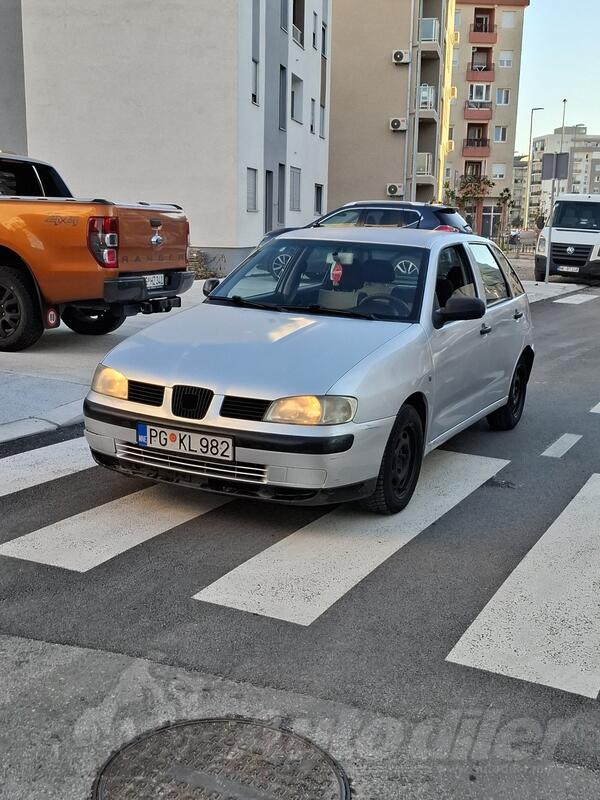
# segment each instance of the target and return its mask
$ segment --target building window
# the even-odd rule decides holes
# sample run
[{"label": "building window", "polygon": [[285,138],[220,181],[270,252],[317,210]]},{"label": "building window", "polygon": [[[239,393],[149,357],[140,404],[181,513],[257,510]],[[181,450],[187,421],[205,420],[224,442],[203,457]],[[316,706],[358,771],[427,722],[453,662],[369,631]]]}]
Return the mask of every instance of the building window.
[{"label": "building window", "polygon": [[315,184],[315,215],[320,216],[323,214],[323,185]]},{"label": "building window", "polygon": [[503,143],[507,142],[507,137],[508,131],[507,127],[503,126],[495,126],[494,131],[494,143]]},{"label": "building window", "polygon": [[295,42],[302,47],[304,46],[305,14],[305,0],[292,0],[293,4],[293,15],[292,36]]},{"label": "building window", "polygon": [[496,104],[499,106],[508,106],[510,102],[510,89],[497,89],[496,96]]},{"label": "building window", "polygon": [[279,225],[284,226],[285,224],[285,213],[286,181],[286,165],[280,163],[278,166],[278,189],[277,212],[277,221]]},{"label": "building window", "polygon": [[247,168],[247,212],[257,212],[257,188],[258,180],[257,182],[258,171],[253,168]]},{"label": "building window", "polygon": [[316,100],[311,98],[311,107],[310,128],[310,132],[315,135],[316,129]]},{"label": "building window", "polygon": [[506,164],[492,164],[492,178],[496,180],[504,180],[506,177]]},{"label": "building window", "polygon": [[313,12],[313,25],[312,40],[313,48],[318,50],[318,36],[319,32],[318,21],[318,14],[315,12]]},{"label": "building window", "polygon": [[501,51],[499,59],[499,66],[502,68],[512,68],[513,64],[513,51]]},{"label": "building window", "polygon": [[456,48],[453,49],[452,62],[452,66],[454,67],[459,67],[459,63],[460,51]]},{"label": "building window", "polygon": [[327,24],[323,21],[321,32],[321,53],[323,57],[327,57]]},{"label": "building window", "polygon": [[321,105],[320,108],[320,137],[324,139],[326,136],[326,111],[325,106]]},{"label": "building window", "polygon": [[303,121],[303,81],[295,75],[292,75],[291,100],[291,118],[297,122],[302,123]]},{"label": "building window", "polygon": [[301,172],[300,168],[290,167],[290,210],[299,212],[301,209]]},{"label": "building window", "polygon": [[454,26],[455,30],[459,30],[461,25],[461,13],[460,9],[455,11]]},{"label": "building window", "polygon": [[450,180],[452,173],[452,167],[450,166],[446,166],[445,169],[445,178],[448,182]]},{"label": "building window", "polygon": [[469,99],[473,101],[485,102],[490,100],[490,84],[471,84],[469,90]]},{"label": "building window", "polygon": [[279,128],[282,130],[286,130],[287,126],[287,70],[284,66],[280,66],[280,76],[279,99]]},{"label": "building window", "polygon": [[516,11],[502,11],[502,28],[514,28],[516,21]]},{"label": "building window", "polygon": [[449,137],[448,135],[449,140],[454,140],[454,126],[450,126],[449,129]]},{"label": "building window", "polygon": [[258,101],[259,71],[259,65],[257,61],[253,59],[252,64],[252,102],[258,106]]},{"label": "building window", "polygon": [[289,23],[289,0],[281,0],[280,17],[280,25],[283,30],[287,32]]}]

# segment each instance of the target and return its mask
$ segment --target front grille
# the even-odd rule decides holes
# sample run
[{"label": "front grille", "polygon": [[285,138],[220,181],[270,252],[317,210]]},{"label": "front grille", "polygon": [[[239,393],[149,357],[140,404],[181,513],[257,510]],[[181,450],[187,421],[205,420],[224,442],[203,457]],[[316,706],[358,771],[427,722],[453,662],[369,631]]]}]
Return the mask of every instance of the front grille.
[{"label": "front grille", "polygon": [[173,388],[172,403],[172,413],[176,416],[189,419],[194,419],[199,420],[204,418],[212,401],[214,394],[212,391],[204,388],[192,386],[176,386]]},{"label": "front grille", "polygon": [[267,466],[230,462],[223,462],[206,460],[191,455],[147,448],[143,448],[130,443],[117,441],[116,445],[117,457],[126,461],[144,465],[150,468],[165,469],[170,471],[209,478],[221,478],[231,481],[238,481],[264,485],[267,481]]},{"label": "front grille", "polygon": [[[552,259],[557,265],[572,266],[577,266],[582,267],[589,261],[592,251],[592,246],[586,245],[571,245],[564,243],[552,243]],[[571,247],[574,249],[574,253],[567,253],[567,249]]]},{"label": "front grille", "polygon": [[254,421],[261,421],[270,405],[271,401],[231,396],[226,396],[223,401],[220,412],[222,417]]},{"label": "front grille", "polygon": [[128,400],[134,402],[151,406],[159,407],[163,404],[165,387],[136,381],[128,381]]}]

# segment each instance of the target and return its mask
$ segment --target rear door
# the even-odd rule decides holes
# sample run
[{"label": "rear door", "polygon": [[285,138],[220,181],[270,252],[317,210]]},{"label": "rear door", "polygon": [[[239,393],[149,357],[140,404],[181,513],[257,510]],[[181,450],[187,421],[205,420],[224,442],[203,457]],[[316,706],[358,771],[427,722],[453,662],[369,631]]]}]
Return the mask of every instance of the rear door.
[{"label": "rear door", "polygon": [[486,356],[484,360],[485,406],[489,406],[507,397],[515,367],[523,348],[523,325],[526,321],[523,306],[526,302],[523,296],[515,296],[508,279],[494,254],[492,246],[485,243],[470,242],[467,246],[480,277],[484,289],[487,311],[483,321],[487,332],[482,338],[485,344]]}]

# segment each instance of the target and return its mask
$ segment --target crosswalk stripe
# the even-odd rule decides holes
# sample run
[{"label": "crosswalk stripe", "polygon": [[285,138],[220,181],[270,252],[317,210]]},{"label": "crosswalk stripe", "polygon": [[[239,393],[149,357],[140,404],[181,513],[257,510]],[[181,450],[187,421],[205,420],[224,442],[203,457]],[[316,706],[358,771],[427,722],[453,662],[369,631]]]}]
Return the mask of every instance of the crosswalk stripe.
[{"label": "crosswalk stripe", "polygon": [[575,294],[555,300],[554,299],[554,303],[578,305],[597,299],[599,295],[585,294]]},{"label": "crosswalk stripe", "polygon": [[600,414],[600,403],[599,403],[591,409],[591,413]]},{"label": "crosswalk stripe", "polygon": [[506,466],[509,462],[497,459],[436,451],[425,460],[419,486],[409,506],[398,516],[384,517],[362,514],[355,508],[340,508],[301,529],[233,570],[195,595],[194,599],[308,626],[363,579],[396,552]]},{"label": "crosswalk stripe", "polygon": [[0,459],[0,497],[87,469],[95,465],[85,438],[80,437],[71,440],[39,448]]},{"label": "crosswalk stripe", "polygon": [[600,475],[595,473],[514,571],[465,633],[446,659],[451,662],[547,686],[595,699],[600,691],[600,612],[598,580],[600,573],[600,549],[597,544],[600,527]]},{"label": "crosswalk stripe", "polygon": [[85,572],[144,542],[227,503],[229,499],[173,487],[153,486],[68,518],[8,542],[0,546],[0,555],[58,567],[78,572]]},{"label": "crosswalk stripe", "polygon": [[544,451],[541,455],[546,457],[557,458],[561,458],[576,444],[582,439],[582,435],[568,434],[564,434]]}]

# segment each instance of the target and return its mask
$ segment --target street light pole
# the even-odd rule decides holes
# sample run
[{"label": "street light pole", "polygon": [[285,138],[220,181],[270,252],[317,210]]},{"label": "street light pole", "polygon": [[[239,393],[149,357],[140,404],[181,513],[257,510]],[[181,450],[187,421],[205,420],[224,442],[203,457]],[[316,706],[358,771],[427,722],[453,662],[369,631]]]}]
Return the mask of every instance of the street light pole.
[{"label": "street light pole", "polygon": [[[563,113],[562,126],[560,146],[560,153],[563,153],[565,134],[565,123],[566,113],[567,99],[563,99]],[[559,187],[560,190],[560,184]]]},{"label": "street light pole", "polygon": [[525,202],[524,225],[527,230],[529,227],[529,219],[530,199],[533,155],[532,149],[533,141],[533,124],[534,112],[545,109],[537,107],[531,109],[530,137],[529,140],[528,165],[526,188]]}]

